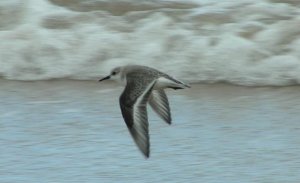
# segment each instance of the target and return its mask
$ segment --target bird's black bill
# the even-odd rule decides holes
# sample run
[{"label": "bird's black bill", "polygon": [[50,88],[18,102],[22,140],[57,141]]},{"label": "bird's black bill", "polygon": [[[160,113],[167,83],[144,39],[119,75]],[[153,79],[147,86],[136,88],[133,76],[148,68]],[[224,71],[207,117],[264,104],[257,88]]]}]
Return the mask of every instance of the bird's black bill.
[{"label": "bird's black bill", "polygon": [[107,76],[99,80],[99,82],[109,79],[110,79],[110,76]]}]

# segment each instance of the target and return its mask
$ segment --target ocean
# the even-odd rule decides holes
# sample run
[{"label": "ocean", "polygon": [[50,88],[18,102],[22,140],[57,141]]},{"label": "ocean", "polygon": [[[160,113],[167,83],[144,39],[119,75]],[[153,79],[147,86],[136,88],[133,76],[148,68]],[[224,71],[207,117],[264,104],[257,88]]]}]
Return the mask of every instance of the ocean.
[{"label": "ocean", "polygon": [[140,64],[158,68],[185,80],[195,83],[208,83],[223,82],[251,86],[278,86],[299,84],[300,74],[300,40],[299,20],[300,10],[300,2],[291,0],[282,1],[274,0],[244,0],[234,1],[200,0],[196,1],[128,0],[101,1],[97,0],[75,1],[67,0],[1,0],[0,5],[1,16],[0,25],[0,76],[6,79],[17,80],[36,80],[63,79],[91,80],[102,76],[115,66],[130,64]]},{"label": "ocean", "polygon": [[[162,182],[251,183],[256,182],[273,183],[277,182],[300,183],[300,113],[300,53],[300,1],[294,0],[161,0],[0,0],[0,182],[7,183],[28,182],[32,183],[99,182]],[[190,84],[192,89],[178,90],[167,90],[173,119],[172,125],[166,125],[149,107],[149,117],[151,144],[151,156],[146,160],[134,144],[121,115],[118,100],[124,87],[108,81],[101,83],[96,82],[102,77],[107,75],[114,66],[136,64],[154,67]]]}]

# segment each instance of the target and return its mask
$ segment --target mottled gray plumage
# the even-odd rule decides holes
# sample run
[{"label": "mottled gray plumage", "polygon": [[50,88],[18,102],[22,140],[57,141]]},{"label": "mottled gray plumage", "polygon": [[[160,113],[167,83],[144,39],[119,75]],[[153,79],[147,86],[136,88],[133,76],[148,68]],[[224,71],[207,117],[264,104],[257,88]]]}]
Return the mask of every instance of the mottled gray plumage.
[{"label": "mottled gray plumage", "polygon": [[114,78],[126,84],[125,88],[119,99],[120,106],[123,117],[132,137],[139,148],[146,157],[149,157],[150,151],[150,146],[148,126],[147,107],[148,102],[153,109],[166,123],[171,124],[171,116],[169,104],[168,99],[164,91],[165,88],[182,89],[189,87],[189,85],[177,80],[170,76],[155,69],[149,67],[136,65],[130,65],[128,66],[118,67],[112,70],[110,75],[98,81],[102,81],[106,79]]}]

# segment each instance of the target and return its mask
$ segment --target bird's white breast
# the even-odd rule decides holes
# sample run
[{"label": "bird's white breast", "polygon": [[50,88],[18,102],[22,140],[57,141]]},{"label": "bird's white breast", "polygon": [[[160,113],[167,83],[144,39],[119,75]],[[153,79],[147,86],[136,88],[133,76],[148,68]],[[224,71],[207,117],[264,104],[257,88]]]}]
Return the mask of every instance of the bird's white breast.
[{"label": "bird's white breast", "polygon": [[161,78],[158,78],[156,83],[154,87],[154,89],[162,89],[174,86],[177,86],[178,84],[171,80],[164,77],[159,77]]}]

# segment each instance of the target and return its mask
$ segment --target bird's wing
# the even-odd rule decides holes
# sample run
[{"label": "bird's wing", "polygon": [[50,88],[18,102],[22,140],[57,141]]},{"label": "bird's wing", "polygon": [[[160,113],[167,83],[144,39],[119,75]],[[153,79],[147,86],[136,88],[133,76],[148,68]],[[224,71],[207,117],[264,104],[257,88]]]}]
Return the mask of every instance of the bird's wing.
[{"label": "bird's wing", "polygon": [[150,149],[149,134],[148,129],[147,108],[147,103],[153,88],[157,80],[150,81],[152,82],[143,83],[136,81],[127,78],[127,84],[119,100],[122,113],[124,119],[132,137],[138,147],[146,157],[149,157]]},{"label": "bird's wing", "polygon": [[167,96],[164,91],[165,90],[162,89],[158,90],[153,90],[149,100],[149,103],[152,108],[166,123],[171,124],[171,116],[169,104]]}]

